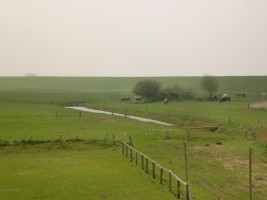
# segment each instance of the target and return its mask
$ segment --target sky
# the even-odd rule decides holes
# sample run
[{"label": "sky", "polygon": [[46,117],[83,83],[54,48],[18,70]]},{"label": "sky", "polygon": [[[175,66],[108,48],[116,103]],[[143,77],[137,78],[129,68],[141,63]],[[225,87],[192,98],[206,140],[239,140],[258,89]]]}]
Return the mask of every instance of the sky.
[{"label": "sky", "polygon": [[226,76],[267,75],[267,0],[22,0],[0,0],[0,76],[23,76],[27,74],[36,74],[40,76],[111,76],[116,77],[121,76],[125,77],[132,76],[201,76],[205,75],[220,76]]}]

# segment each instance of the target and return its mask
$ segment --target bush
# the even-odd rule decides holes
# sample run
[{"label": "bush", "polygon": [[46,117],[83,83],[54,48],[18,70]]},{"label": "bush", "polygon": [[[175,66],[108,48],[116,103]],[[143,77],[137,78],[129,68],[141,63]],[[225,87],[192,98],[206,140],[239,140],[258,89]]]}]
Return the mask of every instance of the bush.
[{"label": "bush", "polygon": [[142,96],[147,99],[150,100],[157,96],[159,94],[160,88],[160,83],[156,81],[150,80],[145,80],[138,82],[133,89],[133,92],[134,94]]},{"label": "bush", "polygon": [[181,100],[183,99],[190,100],[194,98],[194,94],[193,90],[187,90],[183,89],[178,85],[173,85],[175,86],[170,86],[162,90],[161,93],[162,99],[164,98],[168,98],[172,100]]}]

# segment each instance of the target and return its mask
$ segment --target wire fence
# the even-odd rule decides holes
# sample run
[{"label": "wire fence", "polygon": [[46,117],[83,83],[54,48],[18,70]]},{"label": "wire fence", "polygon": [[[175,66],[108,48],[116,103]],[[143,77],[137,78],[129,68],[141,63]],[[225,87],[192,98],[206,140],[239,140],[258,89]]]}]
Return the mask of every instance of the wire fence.
[{"label": "wire fence", "polygon": [[[162,166],[158,163],[143,153],[141,152],[129,145],[125,142],[121,142],[122,147],[121,145],[122,154],[132,162],[136,161],[135,162],[136,166],[140,165],[142,170],[145,170],[146,173],[151,173],[153,178],[154,179],[159,178],[159,183],[163,185],[163,182],[167,182],[168,187],[170,192],[171,191],[175,191],[176,190],[178,200],[179,199],[191,200],[190,199],[190,194],[189,187],[188,183],[179,178],[176,174],[170,170]],[[184,186],[184,190],[181,189],[182,184]]]}]

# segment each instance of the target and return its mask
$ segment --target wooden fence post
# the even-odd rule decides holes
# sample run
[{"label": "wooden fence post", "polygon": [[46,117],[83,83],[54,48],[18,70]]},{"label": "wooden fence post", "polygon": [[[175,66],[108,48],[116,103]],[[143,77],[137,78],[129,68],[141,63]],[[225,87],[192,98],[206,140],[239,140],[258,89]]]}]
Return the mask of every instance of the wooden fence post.
[{"label": "wooden fence post", "polygon": [[136,165],[138,165],[138,154],[136,150]]},{"label": "wooden fence post", "polygon": [[186,188],[186,200],[190,200],[189,190],[189,186],[187,182],[185,186]]},{"label": "wooden fence post", "polygon": [[169,172],[169,191],[173,190],[172,189],[172,175],[170,170]]},{"label": "wooden fence post", "polygon": [[128,146],[126,144],[126,157],[128,157]]},{"label": "wooden fence post", "polygon": [[130,148],[130,160],[132,163],[132,157],[133,159],[132,152],[132,148]]},{"label": "wooden fence post", "polygon": [[112,140],[114,144],[116,140],[114,132],[112,135]]},{"label": "wooden fence post", "polygon": [[129,145],[132,146],[133,146],[132,138],[133,137],[129,136]]},{"label": "wooden fence post", "polygon": [[180,199],[180,191],[181,193],[180,186],[180,182],[181,181],[177,180],[177,198]]},{"label": "wooden fence post", "polygon": [[125,146],[123,142],[122,144],[122,154],[124,154],[124,146]]},{"label": "wooden fence post", "polygon": [[252,200],[252,148],[249,148],[249,199]]},{"label": "wooden fence post", "polygon": [[190,131],[186,130],[187,134],[187,143],[189,140],[189,132]]},{"label": "wooden fence post", "polygon": [[187,151],[186,142],[184,142],[184,152],[185,156],[184,154],[185,158],[185,165],[186,179],[186,183],[188,180],[188,176],[187,163]]},{"label": "wooden fence post", "polygon": [[148,173],[148,158],[146,156],[146,173]]},{"label": "wooden fence post", "polygon": [[152,169],[153,179],[155,179],[155,162],[153,160],[152,165]]},{"label": "wooden fence post", "polygon": [[144,157],[143,153],[141,158],[142,166],[142,171],[144,168]]},{"label": "wooden fence post", "polygon": [[163,180],[163,168],[161,168],[160,171],[160,184],[162,184]]}]

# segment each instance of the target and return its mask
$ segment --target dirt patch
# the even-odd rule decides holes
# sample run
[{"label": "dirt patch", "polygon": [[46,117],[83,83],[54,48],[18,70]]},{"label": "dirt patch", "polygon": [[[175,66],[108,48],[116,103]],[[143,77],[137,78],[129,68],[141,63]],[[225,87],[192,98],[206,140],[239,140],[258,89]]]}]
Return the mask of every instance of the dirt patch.
[{"label": "dirt patch", "polygon": [[249,108],[256,109],[267,109],[267,101],[263,101],[265,102],[258,102],[249,104]]}]

